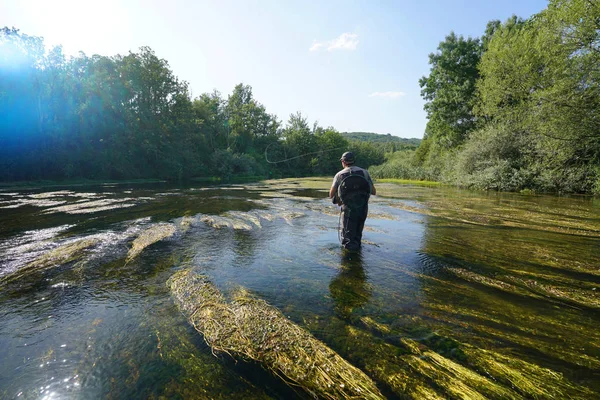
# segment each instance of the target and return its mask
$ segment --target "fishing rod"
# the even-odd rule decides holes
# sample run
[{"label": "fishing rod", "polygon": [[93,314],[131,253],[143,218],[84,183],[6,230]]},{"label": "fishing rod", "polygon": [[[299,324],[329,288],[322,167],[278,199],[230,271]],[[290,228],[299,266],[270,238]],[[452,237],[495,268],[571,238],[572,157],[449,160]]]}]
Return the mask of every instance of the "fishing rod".
[{"label": "fishing rod", "polygon": [[[276,143],[270,143],[265,149],[265,158],[266,162],[272,164],[276,164],[289,161],[303,157],[309,155],[326,153],[331,151],[343,149],[347,148],[347,146],[343,146],[315,152],[306,153],[279,161],[270,161],[267,156],[269,147]],[[340,208],[340,215],[338,221],[338,239],[341,244],[342,242],[341,223],[343,211]]]},{"label": "fishing rod", "polygon": [[344,149],[348,146],[343,146],[335,148],[328,149],[326,150],[322,150],[314,152],[306,153],[279,161],[270,161],[267,156],[269,147],[277,143],[270,143],[265,149],[265,158],[266,162],[272,164],[276,164],[289,161],[303,157],[309,155],[326,153],[332,151],[337,150]]}]

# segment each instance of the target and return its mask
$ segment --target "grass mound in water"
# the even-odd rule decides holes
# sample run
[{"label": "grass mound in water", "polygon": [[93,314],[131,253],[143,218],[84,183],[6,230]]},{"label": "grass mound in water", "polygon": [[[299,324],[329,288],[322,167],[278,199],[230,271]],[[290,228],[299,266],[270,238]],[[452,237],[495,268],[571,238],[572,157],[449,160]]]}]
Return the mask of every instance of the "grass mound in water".
[{"label": "grass mound in water", "polygon": [[52,267],[68,263],[79,259],[85,254],[85,250],[97,244],[98,239],[94,238],[85,238],[83,239],[63,244],[53,249],[42,255],[22,268],[9,275],[5,276],[1,280],[6,282],[14,280],[19,278],[30,272],[43,270]]},{"label": "grass mound in water", "polygon": [[176,229],[174,225],[169,223],[161,223],[153,226],[141,232],[137,238],[133,242],[132,246],[127,255],[127,262],[129,262],[143,251],[147,247],[163,239],[171,236],[175,233]]},{"label": "grass mound in water", "polygon": [[288,320],[280,311],[242,289],[235,290],[231,302],[227,302],[224,297],[206,277],[195,274],[190,270],[182,270],[173,275],[167,283],[170,288],[178,306],[196,330],[203,334],[208,345],[215,351],[259,362],[266,368],[292,386],[300,387],[315,397],[327,399],[379,399],[384,398],[371,379],[305,330]]}]

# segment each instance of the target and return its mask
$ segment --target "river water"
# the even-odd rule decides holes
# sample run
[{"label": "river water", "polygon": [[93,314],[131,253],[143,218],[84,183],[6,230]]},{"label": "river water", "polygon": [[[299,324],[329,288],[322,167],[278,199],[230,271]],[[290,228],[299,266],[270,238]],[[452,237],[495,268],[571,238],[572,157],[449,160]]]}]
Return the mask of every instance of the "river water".
[{"label": "river water", "polygon": [[174,187],[166,185],[109,185],[0,190],[0,399],[307,398],[305,393],[284,384],[254,363],[214,353],[175,306],[166,283],[172,273],[186,267],[205,275],[225,294],[240,285],[283,312],[286,317],[311,333],[373,379],[387,398],[600,398],[600,200],[587,197],[566,197],[470,192],[457,189],[378,184],[378,196],[372,197],[360,253],[343,253],[338,242],[339,210],[326,199],[329,179],[300,179],[207,187]]}]

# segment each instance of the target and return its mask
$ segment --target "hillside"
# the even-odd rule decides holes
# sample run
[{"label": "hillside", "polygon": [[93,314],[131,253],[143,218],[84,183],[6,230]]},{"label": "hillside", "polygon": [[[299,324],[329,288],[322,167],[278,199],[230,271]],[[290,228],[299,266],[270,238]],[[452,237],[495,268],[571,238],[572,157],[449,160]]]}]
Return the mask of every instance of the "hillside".
[{"label": "hillside", "polygon": [[341,135],[350,140],[356,140],[368,142],[387,143],[391,142],[394,143],[399,143],[416,147],[418,147],[422,139],[414,138],[403,138],[389,134],[381,134],[369,132],[342,132]]}]

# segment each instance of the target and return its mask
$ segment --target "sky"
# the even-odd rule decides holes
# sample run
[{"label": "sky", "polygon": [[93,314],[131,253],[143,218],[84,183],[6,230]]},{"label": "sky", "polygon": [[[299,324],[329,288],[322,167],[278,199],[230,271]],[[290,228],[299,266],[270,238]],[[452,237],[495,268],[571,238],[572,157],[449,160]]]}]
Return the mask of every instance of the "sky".
[{"label": "sky", "polygon": [[85,1],[81,0],[0,0],[0,26],[14,27],[29,35],[44,37],[46,45],[62,45],[65,53],[75,55],[79,52],[109,56],[135,51],[142,46],[150,46],[159,57],[167,60],[176,76],[188,82],[193,96],[217,89],[225,98],[238,83],[252,85],[254,98],[285,122],[291,113],[299,111],[312,122],[317,120],[320,126],[332,126],[340,131],[361,131],[383,133],[409,138],[422,138],[427,121],[418,80],[429,73],[428,57],[452,30],[458,35],[480,37],[488,21],[496,19],[503,21],[514,14],[526,18],[546,8],[547,0],[451,0],[337,1],[248,0],[244,1],[126,0]]}]

